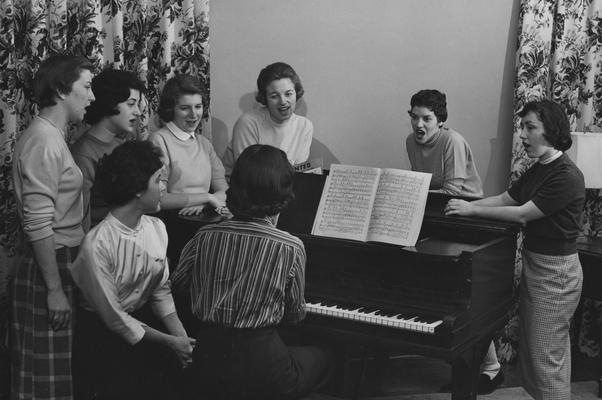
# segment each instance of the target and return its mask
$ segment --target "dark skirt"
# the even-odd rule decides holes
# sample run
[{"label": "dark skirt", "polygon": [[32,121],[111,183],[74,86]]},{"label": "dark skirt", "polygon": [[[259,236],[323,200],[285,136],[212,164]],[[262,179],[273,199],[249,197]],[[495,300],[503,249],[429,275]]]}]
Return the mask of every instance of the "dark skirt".
[{"label": "dark skirt", "polygon": [[[47,288],[39,267],[34,258],[32,248],[28,245],[18,265],[11,287],[10,343],[11,349],[11,399],[40,399],[69,400],[73,398],[72,379],[72,366],[71,362],[72,350],[74,309],[66,329],[55,331],[50,326],[48,317]],[[62,247],[56,250],[56,257],[63,290],[70,304],[73,305],[73,284],[69,270],[69,266],[77,254],[77,248]]]},{"label": "dark skirt", "polygon": [[209,326],[201,326],[193,355],[193,371],[196,391],[210,399],[297,399],[326,384],[332,374],[332,355],[321,347],[310,346],[293,347],[285,345],[275,328],[245,329],[232,329]]},{"label": "dark skirt", "polygon": [[[75,330],[73,352],[74,380],[75,400],[82,400],[115,400],[182,399],[187,389],[180,364],[175,354],[168,348],[159,344],[143,340],[134,345],[129,344],[122,338],[109,330],[97,314],[78,308],[78,318]],[[146,307],[132,316],[156,328],[158,323],[150,313],[150,307]]]}]

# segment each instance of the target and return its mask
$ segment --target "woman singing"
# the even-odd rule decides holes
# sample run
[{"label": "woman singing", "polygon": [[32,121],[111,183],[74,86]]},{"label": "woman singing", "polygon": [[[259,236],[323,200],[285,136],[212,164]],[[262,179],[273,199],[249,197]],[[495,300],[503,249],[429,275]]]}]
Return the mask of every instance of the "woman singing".
[{"label": "woman singing", "polygon": [[580,231],[585,197],[584,179],[581,172],[563,151],[571,147],[570,127],[567,117],[560,105],[548,100],[527,103],[519,114],[521,118],[521,140],[528,156],[539,160],[528,170],[503,194],[471,202],[459,200],[450,200],[445,209],[447,215],[476,216],[525,223],[525,235],[519,305],[520,336],[519,341],[519,360],[525,389],[537,400],[570,399],[570,385],[571,369],[569,327],[571,318],[578,304],[582,285],[582,272],[576,248],[576,239]]},{"label": "woman singing", "polygon": [[17,208],[27,243],[11,289],[12,314],[10,338],[11,348],[12,399],[71,399],[73,395],[71,374],[72,316],[72,283],[68,268],[77,254],[77,249],[84,235],[82,227],[82,173],[75,163],[65,141],[65,131],[68,123],[82,121],[86,107],[95,99],[91,89],[92,66],[86,59],[74,56],[59,55],[48,58],[40,65],[34,80],[35,99],[41,110],[20,137],[14,149],[13,178]]}]

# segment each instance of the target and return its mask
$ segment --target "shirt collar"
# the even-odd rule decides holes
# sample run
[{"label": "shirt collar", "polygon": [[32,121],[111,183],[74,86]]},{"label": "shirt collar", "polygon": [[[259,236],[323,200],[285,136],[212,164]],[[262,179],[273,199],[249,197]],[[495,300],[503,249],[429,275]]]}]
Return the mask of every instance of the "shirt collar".
[{"label": "shirt collar", "polygon": [[562,156],[563,152],[559,150],[557,150],[557,152],[553,155],[542,161],[540,159],[540,164],[545,165],[549,164]]},{"label": "shirt collar", "polygon": [[179,128],[176,124],[172,122],[168,122],[167,124],[166,122],[166,128],[177,138],[183,141],[186,141],[190,139],[194,139],[195,135],[195,132],[186,132]]}]

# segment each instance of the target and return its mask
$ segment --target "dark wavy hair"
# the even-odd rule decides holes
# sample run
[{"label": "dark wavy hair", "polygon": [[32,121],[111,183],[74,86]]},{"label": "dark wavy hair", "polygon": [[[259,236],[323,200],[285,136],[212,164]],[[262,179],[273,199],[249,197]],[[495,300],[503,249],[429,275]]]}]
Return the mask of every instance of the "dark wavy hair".
[{"label": "dark wavy hair", "polygon": [[106,69],[93,78],[91,86],[95,99],[86,109],[86,113],[84,117],[85,122],[92,125],[98,123],[102,118],[118,114],[117,105],[127,100],[130,95],[130,89],[138,90],[142,95],[145,90],[145,85],[133,72],[113,69]]},{"label": "dark wavy hair", "polygon": [[294,86],[297,100],[301,99],[304,94],[304,88],[298,75],[290,65],[283,62],[276,62],[267,66],[261,70],[257,79],[257,89],[256,100],[263,105],[267,105],[266,88],[272,81],[287,78],[291,80]]},{"label": "dark wavy hair", "polygon": [[411,108],[416,107],[425,107],[432,111],[437,118],[438,122],[445,122],[448,117],[446,98],[446,94],[434,89],[424,89],[414,94],[411,98],[410,104]]},{"label": "dark wavy hair", "polygon": [[283,151],[270,145],[254,144],[245,149],[235,163],[230,179],[230,185],[227,191],[227,198],[226,203],[229,210],[237,217],[263,217],[276,215],[286,207],[294,198],[293,188],[294,170]]},{"label": "dark wavy hair", "polygon": [[103,157],[100,161],[96,178],[105,201],[111,206],[118,206],[126,204],[138,194],[148,189],[148,181],[155,172],[163,166],[161,159],[161,150],[149,141],[141,141],[133,140],[125,142],[114,149],[112,153]]},{"label": "dark wavy hair", "polygon": [[572,139],[570,133],[570,123],[564,109],[558,104],[550,100],[541,100],[526,103],[518,114],[522,118],[526,116],[529,112],[533,112],[542,123],[544,128],[543,136],[555,149],[564,151],[570,148],[572,144]]},{"label": "dark wavy hair", "polygon": [[86,70],[93,71],[93,65],[85,58],[80,56],[66,55],[54,55],[43,61],[36,73],[33,84],[34,95],[34,99],[40,108],[50,107],[57,104],[56,99],[61,94],[66,95],[70,94],[74,83],[79,79],[82,70]]},{"label": "dark wavy hair", "polygon": [[170,78],[165,84],[160,96],[158,108],[158,115],[163,122],[171,122],[174,118],[174,109],[180,97],[184,95],[191,95],[198,94],[202,97],[204,93],[200,80],[194,76],[181,74]]}]

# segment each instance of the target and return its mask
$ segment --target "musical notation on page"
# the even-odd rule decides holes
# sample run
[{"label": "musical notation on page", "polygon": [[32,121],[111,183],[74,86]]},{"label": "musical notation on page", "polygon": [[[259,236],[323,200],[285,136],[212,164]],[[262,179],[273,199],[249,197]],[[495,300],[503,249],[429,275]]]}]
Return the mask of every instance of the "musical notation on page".
[{"label": "musical notation on page", "polygon": [[384,169],[367,167],[333,164],[326,182],[311,234],[317,235],[364,241],[375,241],[407,246],[412,246],[416,243],[424,214],[431,174],[397,169]]}]

